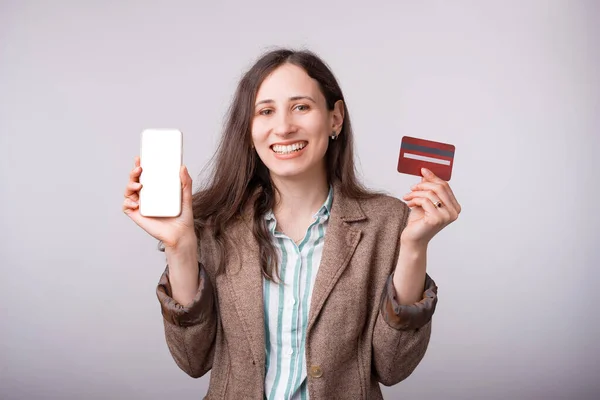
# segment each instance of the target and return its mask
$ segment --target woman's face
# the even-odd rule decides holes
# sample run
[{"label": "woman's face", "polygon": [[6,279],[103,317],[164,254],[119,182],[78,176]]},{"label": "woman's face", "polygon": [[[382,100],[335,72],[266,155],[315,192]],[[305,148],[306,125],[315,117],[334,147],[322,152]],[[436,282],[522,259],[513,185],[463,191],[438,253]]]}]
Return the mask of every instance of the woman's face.
[{"label": "woman's face", "polygon": [[317,81],[313,79],[301,68],[292,64],[284,64],[276,69],[263,81],[257,93],[253,120],[251,127],[253,144],[260,158],[270,171],[271,175],[276,178],[307,177],[325,173],[325,156],[332,133],[339,134],[343,120],[343,105],[341,101],[337,102],[333,111],[327,109],[325,98],[321,92]]}]

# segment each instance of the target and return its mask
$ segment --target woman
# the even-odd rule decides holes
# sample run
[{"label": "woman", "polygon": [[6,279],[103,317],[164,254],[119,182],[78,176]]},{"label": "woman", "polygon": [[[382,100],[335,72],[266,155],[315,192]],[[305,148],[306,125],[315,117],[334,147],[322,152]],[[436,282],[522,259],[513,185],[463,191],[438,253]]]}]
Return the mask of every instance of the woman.
[{"label": "woman", "polygon": [[353,158],[353,132],[342,92],[332,73],[318,57],[307,51],[276,50],[266,54],[241,78],[218,151],[211,182],[192,196],[192,179],[182,166],[182,212],[179,217],[162,219],[140,217],[137,203],[141,170],[137,156],[125,194],[124,213],[163,244],[168,264],[157,289],[163,316],[167,344],[177,365],[194,378],[211,371],[208,399],[281,399],[382,398],[379,384],[394,385],[409,376],[423,357],[430,338],[432,316],[437,300],[437,286],[426,273],[427,244],[438,231],[457,218],[460,208],[448,184],[424,169],[423,178],[404,199],[407,203],[388,196],[367,191],[356,180]]}]

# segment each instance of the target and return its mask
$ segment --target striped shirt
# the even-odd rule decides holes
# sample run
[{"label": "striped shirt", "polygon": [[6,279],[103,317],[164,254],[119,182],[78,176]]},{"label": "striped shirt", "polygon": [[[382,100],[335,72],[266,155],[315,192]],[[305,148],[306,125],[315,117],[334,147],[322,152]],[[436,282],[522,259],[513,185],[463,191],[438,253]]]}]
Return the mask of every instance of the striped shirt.
[{"label": "striped shirt", "polygon": [[265,398],[269,400],[281,399],[304,400],[309,398],[306,381],[307,371],[305,356],[305,346],[307,325],[312,293],[323,250],[324,238],[333,199],[333,189],[331,186],[328,196],[324,204],[314,216],[314,220],[307,230],[304,238],[298,245],[290,238],[282,233],[276,231],[277,222],[273,213],[269,212],[265,216],[280,262],[278,267],[281,284],[264,279],[263,284],[265,324],[265,342],[266,360],[265,383]]}]

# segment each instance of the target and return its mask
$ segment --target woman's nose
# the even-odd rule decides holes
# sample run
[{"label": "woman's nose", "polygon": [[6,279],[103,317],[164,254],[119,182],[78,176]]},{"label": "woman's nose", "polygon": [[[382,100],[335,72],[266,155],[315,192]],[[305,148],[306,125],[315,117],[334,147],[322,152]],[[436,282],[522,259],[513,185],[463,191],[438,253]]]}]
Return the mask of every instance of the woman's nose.
[{"label": "woman's nose", "polygon": [[279,115],[275,118],[273,132],[278,135],[283,136],[287,135],[293,132],[293,124],[292,117],[287,113],[279,113]]}]

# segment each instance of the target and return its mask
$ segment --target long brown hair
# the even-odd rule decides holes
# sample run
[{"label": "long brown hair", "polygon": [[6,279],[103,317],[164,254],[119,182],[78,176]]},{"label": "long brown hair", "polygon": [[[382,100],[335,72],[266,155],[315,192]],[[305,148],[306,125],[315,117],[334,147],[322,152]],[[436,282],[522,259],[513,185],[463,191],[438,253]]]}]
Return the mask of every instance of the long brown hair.
[{"label": "long brown hair", "polygon": [[[338,100],[344,100],[341,89],[332,72],[318,56],[308,50],[296,51],[288,49],[280,49],[264,53],[244,75],[238,85],[234,99],[228,111],[224,131],[216,152],[211,161],[212,168],[209,179],[201,190],[194,194],[192,203],[196,235],[200,239],[202,230],[209,228],[210,234],[216,241],[219,255],[217,273],[223,273],[229,256],[226,246],[228,226],[241,216],[247,207],[253,207],[252,232],[259,245],[262,273],[268,279],[278,278],[276,250],[271,240],[264,216],[275,204],[275,189],[267,168],[251,145],[251,127],[257,91],[266,77],[277,68],[286,63],[291,63],[304,69],[310,77],[317,81],[326,100],[327,108],[331,111]],[[337,139],[329,142],[326,158],[327,177],[329,184],[339,183],[343,196],[353,198],[367,198],[375,195],[360,184],[356,176],[353,148],[353,134],[348,110],[344,101],[344,117],[342,129]]]}]

